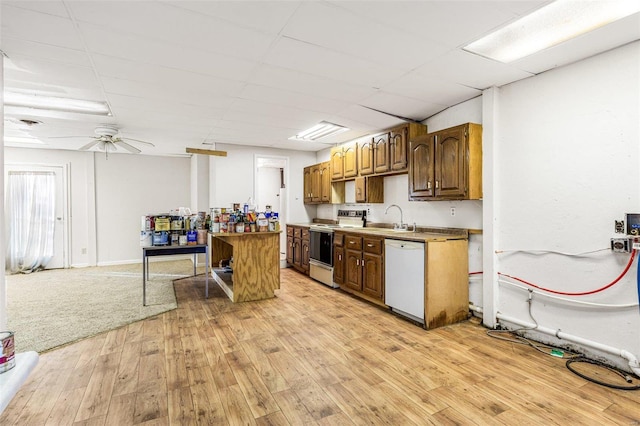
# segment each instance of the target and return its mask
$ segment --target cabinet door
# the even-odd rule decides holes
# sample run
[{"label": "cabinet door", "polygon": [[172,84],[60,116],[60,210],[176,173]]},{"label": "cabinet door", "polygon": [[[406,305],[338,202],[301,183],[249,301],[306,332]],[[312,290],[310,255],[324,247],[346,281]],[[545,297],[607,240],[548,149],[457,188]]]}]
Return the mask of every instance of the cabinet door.
[{"label": "cabinet door", "polygon": [[301,240],[298,238],[293,238],[293,264],[299,268],[300,268],[302,264],[301,247]]},{"label": "cabinet door", "polygon": [[402,171],[407,170],[408,166],[408,126],[404,126],[391,130],[389,143],[390,149],[390,169],[393,171]]},{"label": "cabinet door", "polygon": [[303,182],[304,194],[303,203],[312,203],[312,184],[311,167],[305,167],[303,170]]},{"label": "cabinet door", "polygon": [[434,196],[434,146],[435,134],[429,134],[417,137],[410,141],[409,160],[409,200],[415,200],[428,199]]},{"label": "cabinet door", "polygon": [[378,135],[374,136],[373,140],[374,150],[374,169],[375,173],[383,173],[389,171],[390,169],[389,133],[385,133]]},{"label": "cabinet door", "polygon": [[342,148],[340,145],[339,147],[335,147],[331,148],[330,158],[331,168],[331,180],[339,180],[344,178],[344,162]]},{"label": "cabinet door", "polygon": [[309,268],[310,250],[309,252],[310,246],[309,240],[307,240],[301,239],[301,266],[302,270],[306,272],[308,274]]},{"label": "cabinet door", "polygon": [[327,203],[331,203],[332,201],[331,173],[330,161],[326,162],[320,163],[320,202]]},{"label": "cabinet door", "polygon": [[320,164],[315,165],[311,166],[310,175],[311,173],[311,200],[314,204],[320,202],[321,198],[321,179]]},{"label": "cabinet door", "polygon": [[355,291],[362,291],[362,270],[361,266],[362,254],[362,250],[351,250],[347,249],[345,253],[345,267],[344,286]]},{"label": "cabinet door", "polygon": [[362,203],[367,202],[366,190],[366,186],[367,178],[365,177],[359,177],[355,179],[355,201],[358,203]]},{"label": "cabinet door", "polygon": [[336,284],[343,285],[344,283],[345,260],[344,257],[344,248],[340,247],[334,246],[333,261],[334,259],[333,274],[333,280]]},{"label": "cabinet door", "polygon": [[369,175],[374,173],[374,163],[373,165],[374,157],[373,138],[359,142],[359,174],[362,176]]},{"label": "cabinet door", "polygon": [[289,236],[287,238],[287,242],[286,259],[287,263],[292,264],[294,263],[294,254],[293,237]]},{"label": "cabinet door", "polygon": [[354,177],[358,175],[357,160],[357,143],[352,143],[343,147],[344,169],[344,178]]},{"label": "cabinet door", "polygon": [[466,173],[466,158],[465,125],[458,126],[435,133],[435,196],[447,198],[465,198],[467,194]]},{"label": "cabinet door", "polygon": [[364,294],[379,300],[383,300],[383,284],[384,276],[382,256],[368,253],[363,253],[363,269],[362,290]]}]

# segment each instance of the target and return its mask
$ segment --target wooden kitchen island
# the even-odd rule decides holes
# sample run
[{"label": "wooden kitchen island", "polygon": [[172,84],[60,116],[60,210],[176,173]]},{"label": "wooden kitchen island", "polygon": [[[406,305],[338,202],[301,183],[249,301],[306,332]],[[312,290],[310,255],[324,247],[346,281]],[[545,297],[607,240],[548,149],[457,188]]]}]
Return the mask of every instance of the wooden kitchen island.
[{"label": "wooden kitchen island", "polygon": [[[280,288],[280,250],[279,246],[280,238],[280,232],[254,232],[250,233],[208,233],[209,251],[211,255],[211,276],[233,302],[240,302],[260,300],[275,297],[274,291]],[[221,261],[229,261],[230,270],[221,266]]]}]

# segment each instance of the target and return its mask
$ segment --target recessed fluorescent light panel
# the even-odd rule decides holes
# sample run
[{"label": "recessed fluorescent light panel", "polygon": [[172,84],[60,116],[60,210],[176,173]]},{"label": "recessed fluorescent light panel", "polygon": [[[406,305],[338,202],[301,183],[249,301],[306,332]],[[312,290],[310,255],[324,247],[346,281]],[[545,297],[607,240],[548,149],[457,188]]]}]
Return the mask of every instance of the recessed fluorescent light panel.
[{"label": "recessed fluorescent light panel", "polygon": [[464,50],[505,63],[511,62],[553,46],[633,14],[640,12],[640,0],[592,1],[557,0],[556,1],[464,47]]},{"label": "recessed fluorescent light panel", "polygon": [[328,122],[323,121],[318,124],[288,139],[293,140],[314,141],[326,137],[338,134],[349,130],[349,128]]},{"label": "recessed fluorescent light panel", "polygon": [[38,109],[89,114],[110,116],[111,112],[106,102],[101,102],[48,96],[30,93],[10,92],[5,92],[4,97],[4,106],[24,107]]}]

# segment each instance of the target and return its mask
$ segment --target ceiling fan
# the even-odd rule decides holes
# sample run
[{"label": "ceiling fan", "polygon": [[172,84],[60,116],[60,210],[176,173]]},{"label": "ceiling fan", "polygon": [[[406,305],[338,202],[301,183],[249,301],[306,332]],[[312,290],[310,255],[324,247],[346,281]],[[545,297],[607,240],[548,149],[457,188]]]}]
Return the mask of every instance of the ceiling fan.
[{"label": "ceiling fan", "polygon": [[[97,146],[99,150],[104,151],[107,157],[110,152],[117,152],[119,147],[131,153],[136,154],[143,152],[136,147],[125,141],[131,141],[142,144],[148,145],[154,147],[155,145],[149,142],[131,138],[126,138],[121,136],[117,127],[109,125],[103,125],[98,127],[94,130],[95,136],[92,136],[93,140],[79,148],[80,151],[86,151]],[[76,138],[82,136],[67,136],[65,137],[52,137],[55,138]]]}]

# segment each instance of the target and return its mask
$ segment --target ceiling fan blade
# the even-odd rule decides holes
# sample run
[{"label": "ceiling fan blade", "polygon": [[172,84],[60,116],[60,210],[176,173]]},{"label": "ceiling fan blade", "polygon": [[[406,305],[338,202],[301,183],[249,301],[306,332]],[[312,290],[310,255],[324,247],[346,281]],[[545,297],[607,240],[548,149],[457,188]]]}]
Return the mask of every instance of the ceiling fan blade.
[{"label": "ceiling fan blade", "polygon": [[99,140],[95,140],[79,148],[79,150],[84,151],[84,150],[88,150],[96,145],[100,142]]},{"label": "ceiling fan blade", "polygon": [[140,140],[131,138],[123,137],[119,138],[122,140],[125,140],[132,141],[149,145],[155,147],[155,146],[153,143]]},{"label": "ceiling fan blade", "polygon": [[142,151],[125,142],[121,140],[122,141],[117,142],[117,144],[128,151],[132,153],[137,154],[141,152]]}]

